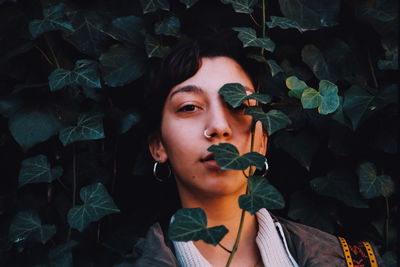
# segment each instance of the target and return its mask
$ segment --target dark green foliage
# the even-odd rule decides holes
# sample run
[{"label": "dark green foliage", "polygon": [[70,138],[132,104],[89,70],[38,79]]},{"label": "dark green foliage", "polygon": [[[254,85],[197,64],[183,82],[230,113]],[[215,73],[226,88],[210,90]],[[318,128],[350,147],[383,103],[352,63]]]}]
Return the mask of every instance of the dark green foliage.
[{"label": "dark green foliage", "polygon": [[199,208],[193,208],[191,209],[180,209],[176,212],[174,216],[171,224],[169,228],[169,236],[172,240],[179,241],[187,241],[191,240],[195,241],[202,240],[206,242],[215,246],[219,243],[222,238],[227,234],[228,230],[223,226],[218,226],[207,228],[207,220],[205,212]]},{"label": "dark green foliage", "polygon": [[[113,266],[130,257],[138,236],[145,236],[146,227],[163,219],[167,222],[176,211],[178,200],[173,186],[166,183],[159,185],[151,180],[151,162],[148,158],[143,126],[148,123],[144,111],[152,110],[156,102],[144,102],[151,82],[156,78],[152,70],[179,40],[192,36],[207,35],[224,28],[233,29],[243,47],[243,54],[261,68],[254,85],[256,93],[250,95],[240,84],[227,84],[221,88],[221,100],[263,124],[268,134],[267,156],[270,167],[267,177],[250,176],[248,180],[249,192],[238,200],[240,207],[254,214],[261,208],[276,209],[273,213],[337,234],[345,234],[356,239],[369,239],[378,245],[388,267],[397,265],[399,201],[397,166],[398,140],[398,2],[393,0],[359,1],[315,0],[282,0],[278,1],[234,0],[207,1],[193,0],[71,1],[30,1],[0,0],[0,148],[1,152],[0,181],[0,266]],[[228,231],[225,227],[207,228],[207,218],[202,210],[176,212],[171,236],[187,240],[200,239],[216,245]],[[232,144],[222,144],[210,147],[218,164],[225,169],[263,169],[265,156],[252,152],[241,156]],[[263,6],[266,14],[263,20]]]}]

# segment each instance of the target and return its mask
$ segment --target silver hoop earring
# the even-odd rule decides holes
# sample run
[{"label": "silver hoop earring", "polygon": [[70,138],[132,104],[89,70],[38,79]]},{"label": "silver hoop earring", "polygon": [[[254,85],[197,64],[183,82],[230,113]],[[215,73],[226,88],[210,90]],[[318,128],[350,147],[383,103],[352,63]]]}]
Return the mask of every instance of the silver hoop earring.
[{"label": "silver hoop earring", "polygon": [[171,176],[171,170],[168,163],[166,164],[168,169],[168,176],[166,177],[159,176],[159,171],[157,169],[159,165],[159,162],[156,161],[154,164],[153,169],[153,174],[156,180],[160,182],[164,182],[168,180]]},{"label": "silver hoop earring", "polygon": [[265,164],[264,162],[265,168],[265,169],[262,176],[266,176],[267,172],[269,168],[269,166],[266,158],[265,160]]},{"label": "silver hoop earring", "polygon": [[203,134],[207,139],[211,139],[209,138],[213,137],[207,134],[207,130],[208,129],[204,130]]}]

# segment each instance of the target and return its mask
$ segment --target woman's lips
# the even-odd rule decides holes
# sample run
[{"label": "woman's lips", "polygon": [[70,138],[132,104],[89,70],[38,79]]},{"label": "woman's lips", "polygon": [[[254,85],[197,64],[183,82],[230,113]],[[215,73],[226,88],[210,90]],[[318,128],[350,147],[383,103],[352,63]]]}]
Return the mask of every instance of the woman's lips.
[{"label": "woman's lips", "polygon": [[213,169],[220,169],[220,167],[215,160],[211,159],[213,160],[208,160],[202,161],[206,167]]}]

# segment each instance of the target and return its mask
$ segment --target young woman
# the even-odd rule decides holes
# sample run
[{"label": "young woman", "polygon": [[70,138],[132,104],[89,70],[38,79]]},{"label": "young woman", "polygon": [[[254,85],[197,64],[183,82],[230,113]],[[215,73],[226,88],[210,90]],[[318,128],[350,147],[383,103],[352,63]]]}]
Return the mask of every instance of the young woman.
[{"label": "young woman", "polygon": [[[242,52],[231,38],[220,42],[187,41],[177,46],[165,59],[157,76],[155,89],[150,97],[152,111],[146,120],[151,122],[149,130],[149,150],[155,162],[155,176],[159,175],[158,171],[161,166],[170,169],[177,186],[182,208],[202,208],[206,213],[208,227],[224,225],[229,231],[220,242],[225,248],[232,249],[238,230],[242,211],[238,204],[238,197],[246,192],[247,179],[241,171],[223,171],[215,161],[212,153],[207,150],[212,144],[231,143],[237,147],[241,155],[250,152],[251,143],[252,117],[244,114],[245,106],[235,109],[228,105],[219,93],[219,89],[226,83],[240,83],[250,95],[255,92],[255,72],[258,66],[242,56]],[[262,209],[254,215],[246,212],[239,246],[230,266],[346,266],[345,256],[336,237],[313,228],[273,217],[266,209]],[[170,241],[166,235],[167,229],[161,229],[160,224],[151,227],[145,239],[140,244],[142,251],[141,255],[135,262],[135,266],[225,266],[230,254],[220,246],[213,246],[201,241],[180,242]],[[261,123],[257,121],[255,128],[253,151],[266,155],[267,136]],[[245,105],[255,104],[251,102]]]}]

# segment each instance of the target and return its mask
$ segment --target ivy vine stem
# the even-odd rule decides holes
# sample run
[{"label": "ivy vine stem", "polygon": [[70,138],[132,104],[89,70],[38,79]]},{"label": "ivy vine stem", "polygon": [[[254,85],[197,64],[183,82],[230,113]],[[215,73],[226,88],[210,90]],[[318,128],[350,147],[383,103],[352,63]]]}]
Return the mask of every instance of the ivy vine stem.
[{"label": "ivy vine stem", "polygon": [[255,23],[257,27],[260,27],[260,24],[255,20],[254,16],[250,13],[250,17],[254,23]]},{"label": "ivy vine stem", "polygon": [[388,249],[389,245],[389,225],[390,215],[389,202],[389,198],[387,197],[385,197],[386,209],[386,213],[385,230],[385,241],[386,249]]},{"label": "ivy vine stem", "polygon": [[[74,143],[72,146],[73,153],[72,151],[72,163],[73,179],[73,183],[72,202],[72,209],[75,205],[76,203],[76,199],[77,181],[77,176],[76,157],[76,146]],[[72,229],[72,227],[69,227],[68,235],[67,240],[69,241],[71,237]]]},{"label": "ivy vine stem", "polygon": [[372,63],[370,50],[368,50],[368,60],[371,71],[371,73],[373,80],[375,88],[378,88],[379,87],[376,77],[374,68]]},{"label": "ivy vine stem", "polygon": [[[263,0],[262,3],[262,13],[263,17],[262,24],[262,35],[264,39],[265,37],[266,31],[265,27],[266,23],[266,7],[265,0]],[[264,53],[264,48],[261,48],[261,54],[263,57]]]},{"label": "ivy vine stem", "polygon": [[44,37],[51,53],[55,63],[58,69],[59,67],[60,69],[60,65],[58,61],[52,46],[50,43],[49,39],[47,35],[48,34],[44,34]]}]

